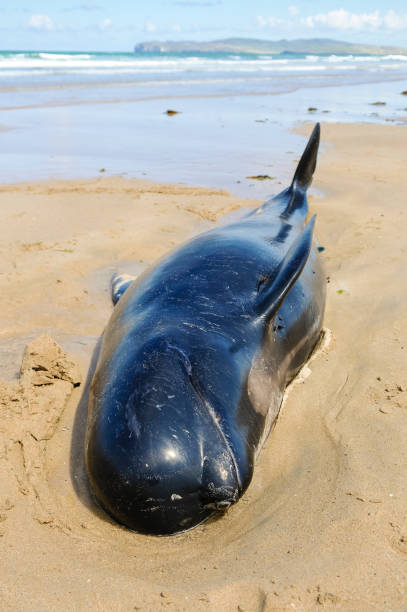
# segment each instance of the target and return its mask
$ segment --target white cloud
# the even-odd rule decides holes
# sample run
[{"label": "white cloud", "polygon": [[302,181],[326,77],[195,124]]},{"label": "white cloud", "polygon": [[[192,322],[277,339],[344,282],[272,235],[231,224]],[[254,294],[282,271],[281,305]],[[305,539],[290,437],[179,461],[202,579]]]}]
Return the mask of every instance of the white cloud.
[{"label": "white cloud", "polygon": [[261,16],[257,16],[257,22],[260,27],[264,27],[269,26],[274,27],[282,25],[284,21],[278,18],[272,17],[274,16],[265,17]]},{"label": "white cloud", "polygon": [[389,10],[383,18],[384,23],[385,27],[391,30],[403,29],[407,29],[407,14],[401,15],[396,14],[393,10]]},{"label": "white cloud", "polygon": [[321,13],[301,19],[302,23],[311,28],[314,28],[322,25],[331,29],[342,30],[357,30],[355,31],[385,29],[390,30],[403,29],[407,28],[407,14],[400,15],[391,10],[382,16],[380,12],[376,10],[370,13],[352,13],[343,9],[339,9],[325,13]]},{"label": "white cloud", "polygon": [[299,14],[299,10],[297,6],[293,5],[289,5],[291,6],[288,6],[288,11],[291,16],[295,16]]},{"label": "white cloud", "polygon": [[52,19],[46,15],[42,15],[34,14],[29,18],[28,26],[33,29],[40,30],[47,30],[49,31],[54,29],[54,25]]},{"label": "white cloud", "polygon": [[146,22],[144,30],[150,33],[154,33],[156,31],[157,27],[154,23],[150,22]]},{"label": "white cloud", "polygon": [[101,23],[100,21],[99,27],[101,30],[105,30],[111,27],[113,23],[111,18],[105,18]]}]

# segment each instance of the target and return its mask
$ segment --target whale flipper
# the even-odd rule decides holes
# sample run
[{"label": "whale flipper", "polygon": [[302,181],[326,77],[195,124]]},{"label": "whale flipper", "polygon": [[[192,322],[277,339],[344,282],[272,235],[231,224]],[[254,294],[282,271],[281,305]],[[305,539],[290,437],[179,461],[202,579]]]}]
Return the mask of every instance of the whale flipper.
[{"label": "whale flipper", "polygon": [[275,314],[280,307],[289,291],[301,273],[310,253],[314,225],[316,216],[314,215],[293,243],[279,266],[275,275],[262,285],[257,298],[255,309],[258,315],[269,317]]},{"label": "whale flipper", "polygon": [[111,280],[111,295],[112,301],[115,306],[121,297],[137,277],[127,274],[119,274],[115,273]]}]

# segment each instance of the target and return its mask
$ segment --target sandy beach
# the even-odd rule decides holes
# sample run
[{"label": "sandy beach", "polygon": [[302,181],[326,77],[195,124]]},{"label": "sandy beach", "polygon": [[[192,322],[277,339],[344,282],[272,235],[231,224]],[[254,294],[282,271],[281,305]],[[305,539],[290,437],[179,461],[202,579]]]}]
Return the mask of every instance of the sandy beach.
[{"label": "sandy beach", "polygon": [[[326,124],[322,126],[322,148],[309,207],[317,216],[316,234],[324,250],[328,292],[325,324],[333,333],[329,346],[310,364],[311,376],[292,387],[273,431],[258,459],[253,482],[241,501],[222,518],[175,537],[157,538],[134,534],[114,524],[92,501],[85,477],[83,451],[87,398],[87,379],[94,349],[111,312],[109,281],[113,271],[139,272],[179,243],[257,202],[230,196],[226,191],[105,176],[92,180],[47,181],[1,185],[0,262],[1,308],[0,353],[0,610],[100,610],[265,612],[290,610],[405,611],[407,596],[407,378],[407,322],[405,313],[407,238],[406,127],[389,125]],[[47,333],[25,353],[22,372],[18,381],[25,346]],[[53,383],[43,386],[43,371],[49,371]],[[310,125],[303,125],[299,133],[309,135]]]}]

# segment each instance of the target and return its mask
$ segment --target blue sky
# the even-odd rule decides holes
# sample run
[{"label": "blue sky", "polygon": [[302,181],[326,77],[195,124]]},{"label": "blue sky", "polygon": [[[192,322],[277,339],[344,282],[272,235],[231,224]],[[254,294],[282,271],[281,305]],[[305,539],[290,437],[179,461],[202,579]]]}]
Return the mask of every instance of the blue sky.
[{"label": "blue sky", "polygon": [[2,49],[86,50],[131,51],[135,43],[150,40],[209,40],[228,37],[251,37],[267,39],[328,37],[343,40],[376,44],[397,44],[407,47],[407,0],[361,0],[357,2],[349,0],[339,2],[331,0],[288,0],[287,4],[262,0],[250,2],[246,0],[151,0],[144,2],[133,0],[38,0],[34,2],[15,0],[2,0],[0,27]]}]

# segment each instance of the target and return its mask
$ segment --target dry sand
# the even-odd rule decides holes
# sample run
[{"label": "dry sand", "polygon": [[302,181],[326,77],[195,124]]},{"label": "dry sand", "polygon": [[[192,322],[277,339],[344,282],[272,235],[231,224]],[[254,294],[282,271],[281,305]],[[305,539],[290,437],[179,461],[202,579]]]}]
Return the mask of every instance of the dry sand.
[{"label": "dry sand", "polygon": [[[177,537],[157,538],[134,534],[113,524],[92,502],[85,479],[82,449],[86,414],[86,382],[92,351],[110,313],[109,278],[114,269],[138,271],[190,235],[207,228],[223,214],[248,203],[221,192],[175,185],[154,185],[120,178],[16,185],[0,187],[1,310],[0,355],[0,437],[0,610],[159,610],[269,612],[273,610],[407,610],[407,324],[406,320],[407,206],[407,141],[404,127],[385,126],[323,125],[324,151],[321,156],[314,185],[325,195],[311,198],[311,209],[318,214],[317,235],[325,250],[328,295],[326,325],[334,332],[329,351],[311,362],[312,376],[292,388],[273,432],[260,455],[253,482],[244,498],[223,517]],[[67,356],[45,335],[26,350],[20,380],[16,380],[25,344],[47,331],[71,356]]]}]

